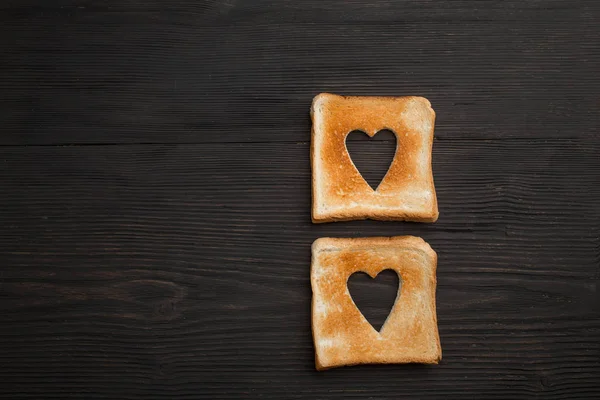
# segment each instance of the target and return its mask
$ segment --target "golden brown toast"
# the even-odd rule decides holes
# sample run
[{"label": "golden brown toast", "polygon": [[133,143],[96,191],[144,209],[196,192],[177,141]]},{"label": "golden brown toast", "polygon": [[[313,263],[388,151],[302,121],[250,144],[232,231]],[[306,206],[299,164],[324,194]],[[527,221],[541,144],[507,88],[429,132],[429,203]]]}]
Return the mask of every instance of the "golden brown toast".
[{"label": "golden brown toast", "polygon": [[[313,292],[312,309],[312,327],[317,370],[350,365],[373,363],[416,363],[437,364],[441,359],[441,347],[438,332],[435,300],[437,255],[423,239],[410,236],[344,239],[336,238],[319,238],[312,244],[311,283]],[[347,279],[355,272],[362,271],[374,277],[384,269],[392,269],[398,274],[402,284],[394,305],[381,330],[377,332],[356,307],[347,288]]]},{"label": "golden brown toast", "polygon": [[[311,159],[312,171],[312,220],[316,223],[359,219],[402,220],[425,222],[435,222],[438,217],[438,208],[432,173],[431,162],[435,114],[428,100],[421,97],[349,97],[323,93],[314,97],[311,109],[312,127]],[[387,173],[376,190],[371,188],[354,165],[346,148],[345,138],[351,131],[361,130],[371,137],[384,128],[395,133],[397,140],[396,154]]]}]

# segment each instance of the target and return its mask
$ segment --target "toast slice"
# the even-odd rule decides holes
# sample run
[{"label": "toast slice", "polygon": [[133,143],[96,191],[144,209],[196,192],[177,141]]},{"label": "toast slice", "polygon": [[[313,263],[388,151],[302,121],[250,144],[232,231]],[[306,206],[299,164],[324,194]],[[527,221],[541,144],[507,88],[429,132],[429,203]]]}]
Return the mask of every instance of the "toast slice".
[{"label": "toast slice", "polygon": [[[312,244],[311,284],[313,293],[312,306],[312,328],[315,351],[316,370],[350,365],[376,363],[414,363],[437,364],[441,359],[441,347],[438,333],[435,298],[437,255],[423,239],[410,236],[345,239],[337,238],[319,238]],[[347,279],[355,272],[362,271],[374,277],[384,269],[392,269],[399,275],[402,285],[390,314],[379,332],[366,320],[353,301],[347,287]]]},{"label": "toast slice", "polygon": [[[435,222],[439,215],[431,165],[435,113],[427,99],[420,97],[348,97],[323,93],[314,97],[311,109],[312,127],[311,157],[312,173],[312,221],[316,223],[362,219],[391,220],[402,220],[424,222]],[[388,171],[375,191],[363,178],[352,161],[346,147],[345,138],[351,131],[361,130],[371,137],[384,128],[395,132],[397,140],[396,153]]]}]

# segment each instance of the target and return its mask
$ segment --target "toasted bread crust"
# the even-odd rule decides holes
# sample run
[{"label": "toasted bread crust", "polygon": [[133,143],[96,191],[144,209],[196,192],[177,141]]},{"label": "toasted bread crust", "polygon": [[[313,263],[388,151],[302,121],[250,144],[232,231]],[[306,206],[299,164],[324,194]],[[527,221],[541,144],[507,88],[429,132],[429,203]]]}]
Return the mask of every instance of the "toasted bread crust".
[{"label": "toasted bread crust", "polygon": [[[371,363],[416,363],[437,364],[441,359],[441,348],[437,326],[435,298],[437,255],[425,241],[418,237],[404,236],[349,239],[325,238],[317,239],[312,246],[311,283],[313,291],[312,312],[312,329],[315,348],[315,360],[317,371],[335,367]],[[373,277],[383,270],[389,268],[397,272],[402,282],[401,290],[387,319],[379,333],[372,327],[356,307],[347,289],[347,280],[354,272],[363,271]]]},{"label": "toasted bread crust", "polygon": [[[311,109],[312,127],[311,154],[312,178],[312,221],[316,223],[361,219],[390,220],[403,220],[423,222],[435,222],[439,216],[431,165],[431,158],[435,113],[427,99],[420,97],[348,97],[323,93],[314,97]],[[347,134],[354,130],[361,130],[371,137],[383,129],[389,129],[395,133],[398,145],[394,159],[385,177],[375,191],[365,181],[349,156],[345,142]]]}]

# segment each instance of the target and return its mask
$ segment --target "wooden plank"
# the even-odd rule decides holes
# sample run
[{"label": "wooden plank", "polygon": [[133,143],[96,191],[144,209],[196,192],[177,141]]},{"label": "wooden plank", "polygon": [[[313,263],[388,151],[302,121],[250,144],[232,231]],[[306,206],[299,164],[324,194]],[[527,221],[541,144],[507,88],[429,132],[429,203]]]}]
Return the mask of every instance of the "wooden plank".
[{"label": "wooden plank", "polygon": [[600,48],[596,39],[600,33],[600,3],[594,0],[520,1],[489,2],[383,1],[374,6],[366,1],[301,2],[178,1],[162,2],[106,1],[99,5],[81,1],[28,1],[0,5],[0,54],[0,144],[151,143],[202,143],[209,142],[308,141],[310,128],[308,111],[312,97],[322,91],[361,95],[421,95],[430,98],[438,115],[436,135],[441,138],[588,138],[597,136]]},{"label": "wooden plank", "polygon": [[[598,285],[600,278],[600,146],[595,139],[551,140],[438,140],[434,145],[434,170],[440,205],[440,219],[436,224],[390,223],[363,221],[318,225],[309,223],[310,177],[307,143],[0,147],[1,226],[0,377],[0,397],[11,398],[107,398],[336,398],[463,397],[572,399],[596,397],[600,389],[600,308]],[[392,235],[422,235],[439,253],[437,305],[444,358],[440,366],[365,366],[315,373],[310,328],[309,244],[318,237]],[[369,145],[374,158],[386,142]]]}]

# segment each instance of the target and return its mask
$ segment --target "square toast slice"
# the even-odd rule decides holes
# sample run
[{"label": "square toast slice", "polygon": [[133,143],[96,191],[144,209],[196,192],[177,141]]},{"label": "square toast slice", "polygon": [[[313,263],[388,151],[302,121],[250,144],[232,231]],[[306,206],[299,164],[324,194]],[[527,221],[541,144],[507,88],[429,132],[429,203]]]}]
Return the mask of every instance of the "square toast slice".
[{"label": "square toast slice", "polygon": [[[312,328],[315,351],[316,370],[322,370],[335,367],[375,363],[414,363],[437,364],[441,359],[441,346],[438,332],[435,300],[437,255],[423,239],[411,236],[395,237],[351,238],[319,238],[312,244],[311,284],[313,293],[312,306]],[[362,271],[374,277],[384,269],[392,269],[398,274],[402,284],[393,307],[380,331],[376,331],[357,308],[347,288],[347,280],[354,272]]]},{"label": "square toast slice", "polygon": [[[431,156],[434,130],[435,114],[428,100],[421,97],[355,97],[321,93],[314,98],[311,109],[312,127],[311,155],[312,177],[312,222],[317,223],[362,219],[415,221],[420,222],[435,222],[439,216],[431,164]],[[351,159],[346,146],[346,137],[351,131],[361,130],[371,137],[384,128],[394,132],[397,140],[395,156],[386,175],[375,191],[365,181]]]}]

